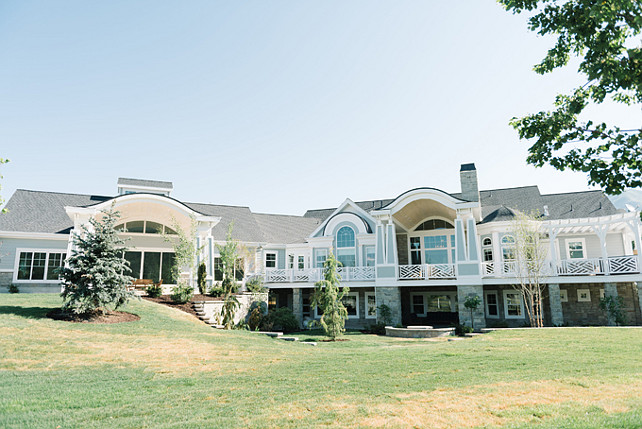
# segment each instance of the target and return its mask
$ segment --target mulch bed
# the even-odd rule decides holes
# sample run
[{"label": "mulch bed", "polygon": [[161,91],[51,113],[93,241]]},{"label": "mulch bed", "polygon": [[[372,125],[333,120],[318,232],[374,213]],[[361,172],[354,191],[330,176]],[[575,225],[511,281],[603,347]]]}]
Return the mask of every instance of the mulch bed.
[{"label": "mulch bed", "polygon": [[334,339],[336,340],[330,339],[323,339],[321,340],[317,340],[320,342],[338,342],[351,341],[348,339]]},{"label": "mulch bed", "polygon": [[153,298],[145,296],[142,296],[143,299],[153,302],[165,305],[170,307],[175,308],[192,315],[197,317],[196,311],[194,309],[192,305],[194,301],[215,300],[210,296],[197,294],[193,296],[192,301],[184,304],[178,304],[173,302],[170,295],[163,295],[157,298]]},{"label": "mulch bed", "polygon": [[77,314],[64,312],[62,309],[55,309],[46,314],[47,317],[56,320],[67,321],[77,323],[85,323],[108,324],[116,323],[131,322],[141,320],[138,315],[126,312],[118,311],[108,311],[104,314],[98,311],[84,314]]}]

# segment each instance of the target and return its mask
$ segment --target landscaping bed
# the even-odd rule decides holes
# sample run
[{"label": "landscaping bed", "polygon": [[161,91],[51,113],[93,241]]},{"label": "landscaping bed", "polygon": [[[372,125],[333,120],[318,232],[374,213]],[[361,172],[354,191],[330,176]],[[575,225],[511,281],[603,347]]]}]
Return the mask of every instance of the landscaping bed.
[{"label": "landscaping bed", "polygon": [[139,315],[121,311],[107,311],[103,314],[102,312],[98,311],[82,314],[77,314],[66,312],[59,308],[60,309],[55,309],[47,313],[47,317],[52,319],[80,323],[86,323],[109,324],[116,323],[131,322],[140,320]]},{"label": "landscaping bed", "polygon": [[143,299],[153,302],[169,306],[180,310],[193,315],[194,317],[198,317],[196,312],[193,307],[193,303],[199,301],[203,301],[220,300],[220,298],[214,298],[210,296],[206,295],[199,294],[195,294],[189,302],[182,304],[178,304],[172,301],[171,295],[162,295],[157,298],[153,298],[146,296],[142,296]]}]

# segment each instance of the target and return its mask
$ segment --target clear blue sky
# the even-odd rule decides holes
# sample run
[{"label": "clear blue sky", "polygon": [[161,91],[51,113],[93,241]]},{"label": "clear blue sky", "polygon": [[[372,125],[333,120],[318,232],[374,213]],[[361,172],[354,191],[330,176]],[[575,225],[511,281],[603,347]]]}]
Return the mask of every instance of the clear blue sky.
[{"label": "clear blue sky", "polygon": [[579,82],[572,70],[541,78],[530,70],[552,43],[526,30],[526,17],[510,15],[492,0],[442,1],[289,1],[257,0],[160,2],[156,1],[6,1],[0,2],[0,157],[11,158],[11,163],[2,167],[2,194],[7,200],[16,188],[109,195],[115,194],[118,176],[174,181],[174,197],[189,201],[249,206],[256,212],[302,214],[306,209],[335,206],[345,199],[391,198],[413,187],[428,186],[458,193],[460,163],[476,162],[481,189],[538,184],[544,193],[587,189],[585,175],[530,167],[525,162],[527,145],[508,124],[511,117],[550,107],[555,93]]}]

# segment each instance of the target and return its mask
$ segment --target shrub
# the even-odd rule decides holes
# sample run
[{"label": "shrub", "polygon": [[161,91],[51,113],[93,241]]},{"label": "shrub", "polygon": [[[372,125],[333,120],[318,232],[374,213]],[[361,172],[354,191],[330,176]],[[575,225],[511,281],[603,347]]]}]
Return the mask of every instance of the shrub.
[{"label": "shrub", "polygon": [[12,284],[8,286],[8,292],[13,294],[18,293],[19,293],[19,287],[17,285],[13,284]]},{"label": "shrub", "polygon": [[473,328],[463,324],[456,324],[455,326],[454,324],[455,330],[455,335],[459,336],[463,336],[468,333],[472,333],[473,332]]},{"label": "shrub", "polygon": [[264,293],[268,290],[263,286],[263,281],[261,277],[256,276],[251,278],[246,282],[246,286],[248,291],[254,293]]},{"label": "shrub", "polygon": [[379,318],[384,325],[385,326],[390,326],[392,323],[392,312],[391,308],[387,305],[386,304],[382,304],[377,307],[379,311]]},{"label": "shrub", "polygon": [[266,330],[282,331],[286,333],[300,330],[299,322],[291,310],[287,306],[273,310],[271,310],[265,318],[261,329]]},{"label": "shrub", "polygon": [[626,325],[626,317],[622,309],[623,305],[623,298],[620,296],[615,297],[611,296],[606,296],[600,299],[600,309],[606,312],[609,320],[613,322],[618,326]]},{"label": "shrub", "polygon": [[173,302],[179,304],[183,304],[188,302],[192,299],[194,291],[192,287],[185,283],[179,283],[174,287],[172,291],[171,298]]},{"label": "shrub", "polygon": [[152,298],[157,298],[161,296],[162,294],[162,285],[158,284],[153,284],[146,287],[145,290],[148,296]]},{"label": "shrub", "polygon": [[369,333],[379,335],[386,335],[386,331],[385,326],[386,328],[386,323],[374,323],[376,324],[371,324],[368,329]]},{"label": "shrub", "polygon": [[253,331],[258,329],[262,324],[265,317],[266,303],[262,302],[254,302],[251,306],[251,311],[248,319],[248,323],[249,329]]},{"label": "shrub", "polygon": [[206,294],[213,297],[219,297],[223,296],[224,292],[222,287],[220,283],[217,282],[212,284],[210,288],[208,289]]},{"label": "shrub", "polygon": [[206,291],[207,286],[206,283],[206,275],[207,277],[206,264],[203,262],[201,262],[198,267],[197,276],[197,283],[198,293],[203,295]]}]

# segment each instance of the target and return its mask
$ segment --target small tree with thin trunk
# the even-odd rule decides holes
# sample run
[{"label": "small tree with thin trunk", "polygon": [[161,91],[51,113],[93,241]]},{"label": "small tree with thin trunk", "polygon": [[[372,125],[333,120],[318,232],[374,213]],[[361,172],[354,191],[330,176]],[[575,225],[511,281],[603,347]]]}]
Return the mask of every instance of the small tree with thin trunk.
[{"label": "small tree with thin trunk", "polygon": [[311,302],[312,307],[317,306],[322,313],[320,323],[324,330],[326,336],[330,337],[333,341],[345,331],[345,321],[348,317],[347,310],[343,303],[343,297],[350,292],[348,287],[340,288],[340,278],[337,269],[339,263],[331,251],[324,264],[323,272],[324,274],[324,279],[316,283]]},{"label": "small tree with thin trunk", "polygon": [[191,216],[189,228],[186,232],[176,219],[173,219],[172,226],[176,234],[164,234],[165,241],[172,243],[174,251],[174,262],[171,268],[172,280],[176,282],[171,295],[172,300],[177,303],[185,303],[191,300],[194,292],[193,286],[183,279],[181,274],[186,271],[193,273],[196,267],[196,258],[199,250],[196,245],[196,219]]},{"label": "small tree with thin trunk", "polygon": [[216,245],[220,256],[223,274],[222,286],[223,292],[222,323],[226,329],[231,329],[234,325],[234,317],[240,305],[238,300],[235,295],[238,289],[238,284],[235,278],[235,268],[238,263],[239,256],[238,249],[238,242],[232,238],[233,223],[229,224],[225,243]]},{"label": "small tree with thin trunk", "polygon": [[125,250],[124,242],[118,235],[114,227],[116,222],[119,218],[119,213],[113,210],[113,205],[110,210],[104,212],[101,221],[94,218],[89,219],[90,228],[83,225],[81,234],[74,233],[72,238],[75,248],[67,261],[67,266],[60,271],[63,284],[63,311],[79,314],[88,314],[98,311],[102,313],[111,308],[116,309],[125,303],[134,296],[134,292],[128,289],[133,279],[127,274],[130,272],[129,263],[124,257]]},{"label": "small tree with thin trunk", "polygon": [[514,238],[514,252],[516,276],[520,283],[512,286],[521,293],[530,322],[532,327],[543,327],[542,301],[542,282],[548,276],[546,260],[547,256],[547,249],[543,240],[543,235],[540,231],[540,223],[535,215],[529,215],[521,212],[517,212],[511,226],[511,233]]},{"label": "small tree with thin trunk", "polygon": [[464,303],[464,307],[470,310],[471,322],[471,329],[475,330],[474,329],[474,311],[478,308],[481,303],[481,298],[477,295],[469,295],[466,299]]}]

